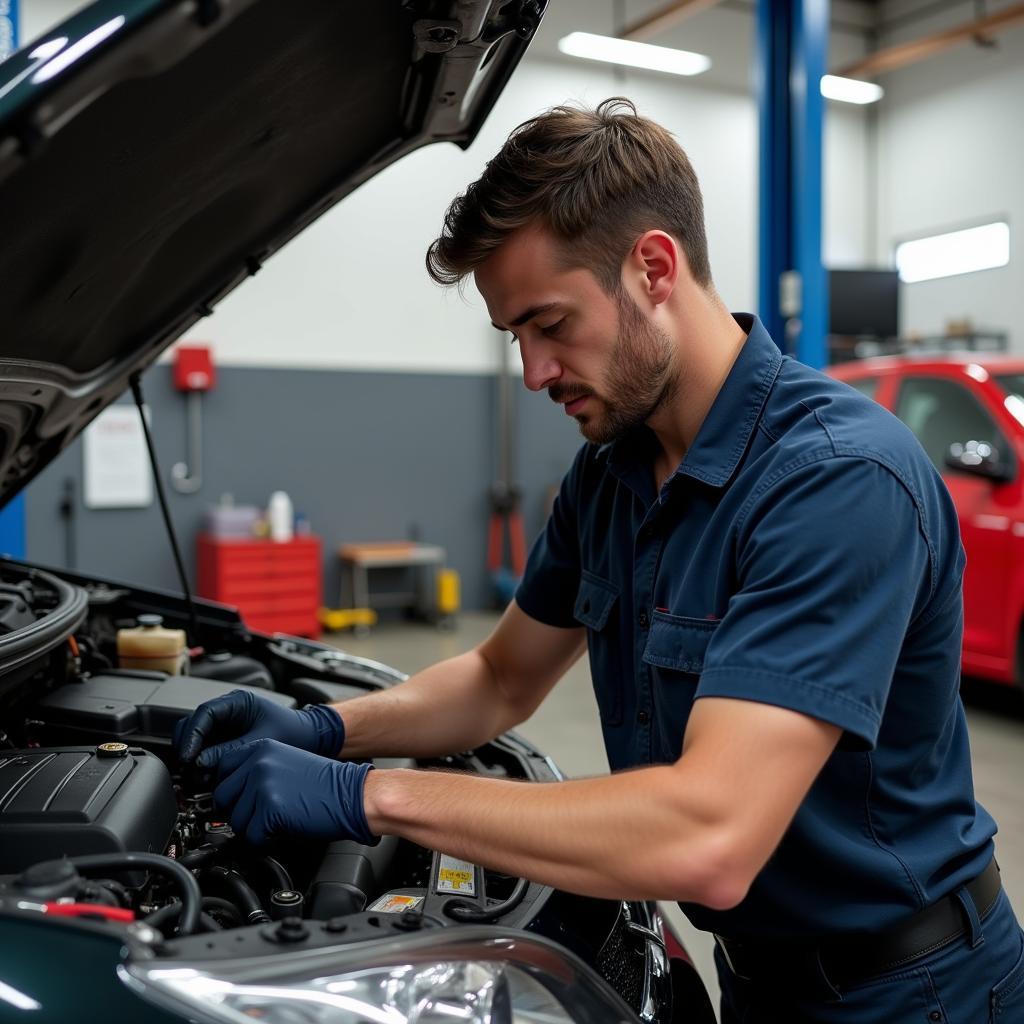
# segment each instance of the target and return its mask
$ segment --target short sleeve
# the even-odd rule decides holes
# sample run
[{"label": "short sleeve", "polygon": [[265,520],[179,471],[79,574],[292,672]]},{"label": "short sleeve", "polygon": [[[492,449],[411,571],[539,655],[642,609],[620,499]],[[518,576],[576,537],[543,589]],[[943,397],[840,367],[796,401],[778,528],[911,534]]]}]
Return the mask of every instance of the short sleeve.
[{"label": "short sleeve", "polygon": [[785,707],[836,725],[846,731],[845,744],[870,750],[876,742],[885,704],[906,634],[932,595],[931,550],[919,505],[904,483],[885,466],[868,458],[853,456],[822,459],[794,468],[755,497],[739,521],[737,540],[737,588],[708,646],[697,695],[747,699]]},{"label": "short sleeve", "polygon": [[585,445],[579,452],[563,480],[544,529],[533,545],[522,580],[515,594],[515,602],[527,615],[545,624],[565,628],[580,626],[572,614],[581,574],[578,522],[578,502],[587,449]]}]

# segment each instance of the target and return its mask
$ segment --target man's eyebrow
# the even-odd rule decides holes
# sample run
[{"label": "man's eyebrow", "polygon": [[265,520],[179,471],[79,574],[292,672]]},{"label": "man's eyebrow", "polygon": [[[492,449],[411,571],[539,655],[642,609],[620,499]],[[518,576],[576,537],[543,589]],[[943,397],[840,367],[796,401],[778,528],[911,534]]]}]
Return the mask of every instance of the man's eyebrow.
[{"label": "man's eyebrow", "polygon": [[[511,321],[511,327],[519,327],[534,317],[548,311],[558,305],[557,301],[545,304],[532,307],[518,317]],[[511,328],[502,327],[492,321],[492,326],[499,331],[506,331]]]}]

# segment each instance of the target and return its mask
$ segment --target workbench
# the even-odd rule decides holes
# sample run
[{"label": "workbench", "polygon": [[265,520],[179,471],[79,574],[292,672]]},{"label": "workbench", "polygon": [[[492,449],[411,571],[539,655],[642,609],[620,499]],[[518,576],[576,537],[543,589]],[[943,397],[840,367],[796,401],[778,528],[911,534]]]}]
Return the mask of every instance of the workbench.
[{"label": "workbench", "polygon": [[[339,606],[355,608],[410,607],[427,620],[436,618],[437,604],[437,577],[446,560],[446,550],[440,546],[413,542],[381,542],[342,545],[338,551],[342,566]],[[370,571],[381,569],[409,569],[413,574],[412,588],[400,591],[370,591]]]}]

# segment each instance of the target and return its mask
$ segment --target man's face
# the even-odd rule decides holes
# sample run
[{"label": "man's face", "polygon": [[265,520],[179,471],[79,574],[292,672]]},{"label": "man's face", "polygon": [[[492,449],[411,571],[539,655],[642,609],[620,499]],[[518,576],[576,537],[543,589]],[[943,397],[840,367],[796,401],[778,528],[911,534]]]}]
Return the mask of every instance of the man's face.
[{"label": "man's face", "polygon": [[519,341],[524,367],[524,382],[530,390],[545,390],[575,418],[585,439],[599,445],[615,439],[628,429],[649,419],[675,389],[676,374],[672,340],[649,320],[624,289],[618,296],[608,296],[591,271],[579,268],[565,270],[557,259],[557,250],[548,234],[537,228],[525,228],[512,235],[476,272],[475,279],[496,328],[513,331]]}]

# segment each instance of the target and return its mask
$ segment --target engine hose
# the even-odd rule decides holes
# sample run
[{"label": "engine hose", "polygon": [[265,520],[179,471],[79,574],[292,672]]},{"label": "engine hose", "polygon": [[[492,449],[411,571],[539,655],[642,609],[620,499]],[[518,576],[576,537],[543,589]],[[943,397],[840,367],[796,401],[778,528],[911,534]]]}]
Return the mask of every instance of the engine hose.
[{"label": "engine hose", "polygon": [[127,853],[98,854],[74,857],[66,859],[77,869],[86,873],[95,870],[124,870],[143,869],[167,876],[176,882],[181,891],[181,919],[178,931],[181,936],[195,933],[200,918],[202,893],[194,876],[183,866],[165,856],[148,853]]},{"label": "engine hose", "polygon": [[256,893],[238,873],[232,870],[218,866],[208,870],[205,877],[216,880],[229,892],[237,904],[247,924],[270,922],[270,918],[260,903]]},{"label": "engine hose", "polygon": [[529,886],[529,881],[523,878],[519,878],[512,892],[505,901],[486,908],[481,908],[462,900],[456,899],[448,901],[444,906],[443,910],[445,914],[459,921],[466,923],[482,923],[494,921],[508,913],[521,903]]},{"label": "engine hose", "polygon": [[243,923],[242,915],[238,907],[230,901],[219,897],[209,896],[204,896],[202,902],[203,910],[212,913],[222,913],[231,917],[233,924],[240,925]]},{"label": "engine hose", "polygon": [[281,863],[271,856],[265,856],[259,860],[269,871],[273,877],[276,884],[275,887],[278,890],[293,890],[294,888],[289,872]]},{"label": "engine hose", "polygon": [[203,867],[210,861],[215,858],[220,851],[220,847],[212,844],[207,844],[182,853],[178,858],[178,862],[189,869],[195,869]]},{"label": "engine hose", "polygon": [[[163,926],[178,918],[181,913],[182,905],[179,901],[175,901],[149,914],[143,919],[146,924],[163,931]],[[223,930],[221,924],[206,912],[200,912],[200,921],[203,931],[207,932]]]}]

